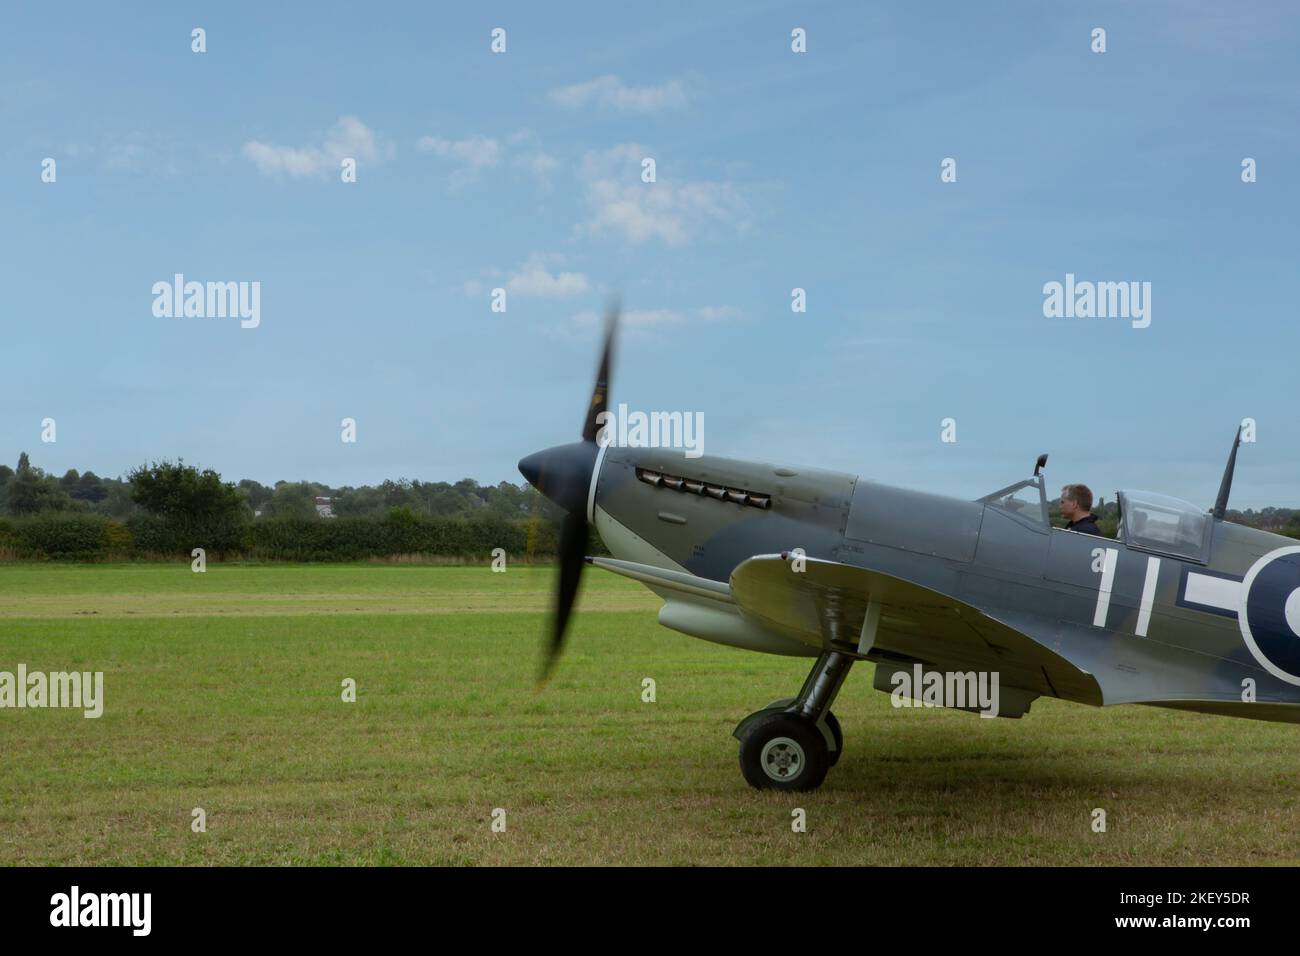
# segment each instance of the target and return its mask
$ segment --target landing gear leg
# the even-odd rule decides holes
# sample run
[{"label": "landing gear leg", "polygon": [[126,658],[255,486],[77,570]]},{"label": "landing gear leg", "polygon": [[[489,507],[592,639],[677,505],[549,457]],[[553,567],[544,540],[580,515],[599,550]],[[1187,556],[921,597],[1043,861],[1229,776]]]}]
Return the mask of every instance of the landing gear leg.
[{"label": "landing gear leg", "polygon": [[830,708],[854,660],[851,656],[826,650],[818,659],[796,698],[778,701],[747,717],[733,732],[740,740],[740,765],[746,781],[755,788],[794,791],[813,790],[821,784],[828,770],[838,759],[842,744],[839,725]]}]

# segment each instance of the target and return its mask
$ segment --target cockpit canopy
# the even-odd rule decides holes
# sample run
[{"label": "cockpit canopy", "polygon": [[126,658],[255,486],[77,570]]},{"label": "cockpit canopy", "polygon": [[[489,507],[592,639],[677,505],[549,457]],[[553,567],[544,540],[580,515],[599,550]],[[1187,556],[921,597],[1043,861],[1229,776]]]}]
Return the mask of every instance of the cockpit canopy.
[{"label": "cockpit canopy", "polygon": [[1022,523],[1045,532],[1050,529],[1044,479],[1040,474],[1032,478],[1023,480],[978,499],[980,503],[993,507],[1015,518]]},{"label": "cockpit canopy", "polygon": [[[1208,550],[1213,520],[1207,511],[1187,501],[1158,493],[1134,490],[1117,492],[1121,519],[1117,536],[1129,546],[1204,563]],[[977,500],[1008,515],[1028,527],[1045,532],[1050,529],[1044,481],[1041,475],[1021,481]]]},{"label": "cockpit canopy", "polygon": [[1121,520],[1118,537],[1130,546],[1165,553],[1198,561],[1203,560],[1213,520],[1206,510],[1186,501],[1157,493],[1142,491],[1119,491],[1119,500]]}]

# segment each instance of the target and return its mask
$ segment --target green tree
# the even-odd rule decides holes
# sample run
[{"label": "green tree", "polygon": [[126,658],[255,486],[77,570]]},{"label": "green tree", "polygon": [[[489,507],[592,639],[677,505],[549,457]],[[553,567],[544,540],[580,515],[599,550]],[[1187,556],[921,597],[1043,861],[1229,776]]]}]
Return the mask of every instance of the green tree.
[{"label": "green tree", "polygon": [[7,504],[8,494],[7,486],[15,473],[13,469],[6,465],[0,465],[0,514],[9,513]]},{"label": "green tree", "polygon": [[233,484],[222,482],[220,475],[210,468],[202,471],[179,460],[174,463],[163,461],[140,466],[128,473],[133,501],[151,514],[170,519],[206,520],[238,517],[244,511],[244,499]]},{"label": "green tree", "polygon": [[255,480],[244,479],[238,482],[237,486],[246,497],[250,507],[255,512],[262,510],[272,497],[273,491]]},{"label": "green tree", "polygon": [[282,481],[277,483],[270,499],[268,509],[270,514],[276,517],[289,517],[314,518],[318,516],[314,501],[319,489],[316,485],[306,482],[286,482]]},{"label": "green tree", "polygon": [[344,487],[335,495],[331,510],[338,516],[358,517],[376,515],[382,512],[384,506],[382,493],[376,489],[368,486],[358,488]]},{"label": "green tree", "polygon": [[12,515],[35,514],[44,511],[59,511],[68,509],[72,503],[70,498],[55,479],[46,475],[41,469],[31,466],[27,452],[21,452],[19,460],[19,467],[13,476],[6,484],[6,511]]},{"label": "green tree", "polygon": [[112,479],[104,479],[103,486],[105,494],[104,498],[95,504],[95,510],[100,514],[119,519],[127,519],[141,510],[133,500],[131,486],[124,482]]},{"label": "green tree", "polygon": [[88,502],[92,504],[97,503],[105,499],[109,493],[103,482],[93,471],[85,471],[77,481],[75,489],[70,492],[71,496],[75,499]]}]

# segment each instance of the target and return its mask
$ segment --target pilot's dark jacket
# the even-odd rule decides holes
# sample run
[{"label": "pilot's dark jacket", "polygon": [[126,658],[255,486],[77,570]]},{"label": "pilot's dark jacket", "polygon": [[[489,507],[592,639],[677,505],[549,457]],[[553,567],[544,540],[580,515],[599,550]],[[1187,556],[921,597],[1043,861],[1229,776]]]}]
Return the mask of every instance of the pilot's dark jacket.
[{"label": "pilot's dark jacket", "polygon": [[1066,529],[1077,532],[1101,536],[1101,532],[1096,522],[1095,514],[1089,513],[1081,518],[1067,524]]}]

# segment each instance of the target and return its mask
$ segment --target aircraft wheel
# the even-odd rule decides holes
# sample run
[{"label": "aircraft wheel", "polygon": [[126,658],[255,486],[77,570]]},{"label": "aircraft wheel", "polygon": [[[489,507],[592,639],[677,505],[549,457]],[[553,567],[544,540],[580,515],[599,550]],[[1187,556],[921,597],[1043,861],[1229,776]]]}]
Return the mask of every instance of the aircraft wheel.
[{"label": "aircraft wheel", "polygon": [[820,730],[809,721],[791,714],[779,712],[762,717],[749,727],[740,743],[740,765],[746,781],[754,788],[790,791],[804,791],[816,789],[823,781],[830,766],[828,749]]},{"label": "aircraft wheel", "polygon": [[834,767],[838,762],[843,751],[843,736],[841,727],[839,721],[832,712],[828,711],[825,718],[827,726],[831,731],[835,741],[836,746],[835,751],[828,754],[828,762],[830,767]]}]

